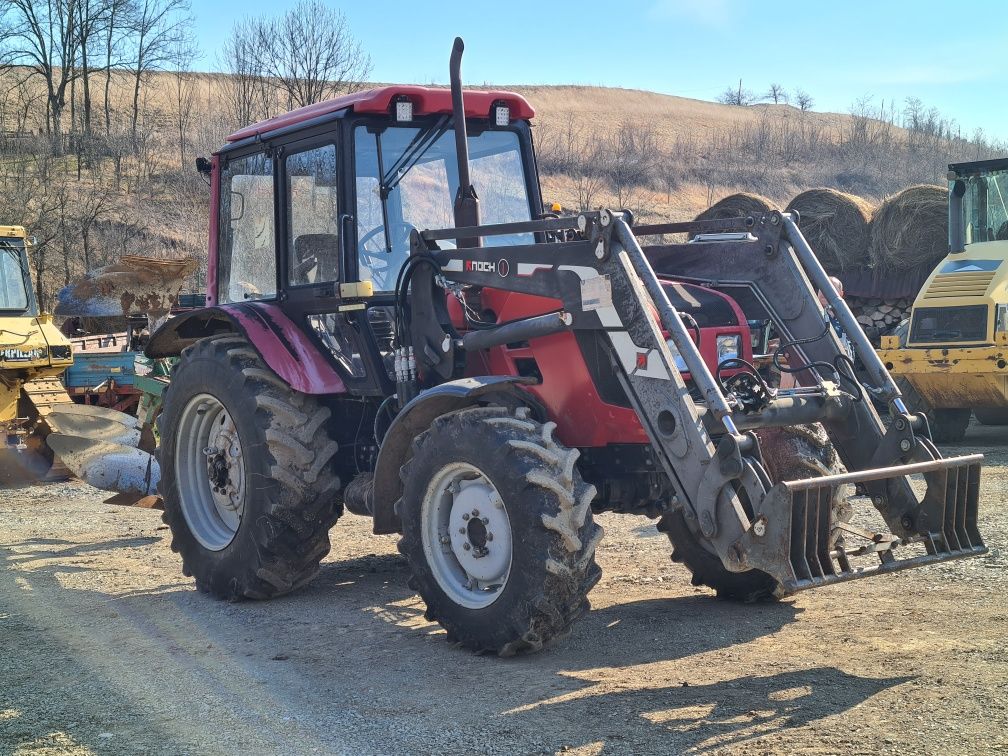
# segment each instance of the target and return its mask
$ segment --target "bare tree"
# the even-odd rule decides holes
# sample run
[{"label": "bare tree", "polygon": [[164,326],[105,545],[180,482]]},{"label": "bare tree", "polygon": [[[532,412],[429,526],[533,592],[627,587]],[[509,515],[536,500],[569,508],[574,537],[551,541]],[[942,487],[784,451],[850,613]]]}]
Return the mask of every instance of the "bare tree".
[{"label": "bare tree", "polygon": [[177,62],[176,68],[172,73],[172,95],[174,110],[173,125],[177,131],[180,169],[185,171],[186,165],[186,145],[190,142],[188,135],[194,117],[193,106],[195,98],[196,78],[191,72],[191,67],[190,63],[195,54],[194,46],[183,42],[174,52],[174,57]]},{"label": "bare tree", "polygon": [[771,83],[767,92],[763,97],[766,99],[772,100],[774,104],[788,103],[789,99],[787,93],[782,85],[775,83]]},{"label": "bare tree", "polygon": [[144,76],[152,71],[161,70],[171,64],[177,63],[173,56],[188,40],[192,21],[189,11],[189,0],[137,0],[129,25],[132,48],[133,97],[132,104],[131,135],[136,140],[140,103],[141,84]]},{"label": "bare tree", "polygon": [[716,98],[719,103],[740,106],[748,106],[757,102],[758,98],[751,90],[743,88],[741,78],[737,88],[729,87]]},{"label": "bare tree", "polygon": [[352,35],[346,17],[340,12],[316,0],[302,0],[279,18],[255,24],[257,39],[254,49],[260,55],[259,68],[266,77],[274,80],[286,97],[288,108],[297,108],[327,99],[339,93],[354,91],[361,88],[371,69],[370,58]]},{"label": "bare tree", "polygon": [[267,104],[263,102],[265,75],[259,64],[266,56],[256,48],[261,38],[257,33],[257,25],[261,22],[247,19],[234,24],[229,37],[225,40],[219,60],[220,66],[228,75],[224,83],[225,89],[225,106],[235,126],[243,126],[259,120],[267,115]]},{"label": "bare tree", "polygon": [[810,110],[814,104],[814,100],[808,93],[801,89],[797,89],[795,92],[795,102],[798,106],[800,110],[804,112]]},{"label": "bare tree", "polygon": [[79,19],[78,0],[47,0],[41,3],[30,0],[6,0],[6,4],[0,4],[0,47],[0,55],[5,62],[28,67],[34,75],[43,79],[47,93],[47,130],[52,139],[53,152],[62,152],[62,116],[66,101],[66,90],[75,75],[75,64],[79,41],[77,25]]},{"label": "bare tree", "polygon": [[104,46],[104,70],[105,76],[103,105],[106,135],[110,134],[112,129],[111,120],[110,96],[113,68],[122,63],[120,55],[124,38],[127,34],[126,23],[132,12],[131,4],[132,0],[107,0],[101,33]]}]

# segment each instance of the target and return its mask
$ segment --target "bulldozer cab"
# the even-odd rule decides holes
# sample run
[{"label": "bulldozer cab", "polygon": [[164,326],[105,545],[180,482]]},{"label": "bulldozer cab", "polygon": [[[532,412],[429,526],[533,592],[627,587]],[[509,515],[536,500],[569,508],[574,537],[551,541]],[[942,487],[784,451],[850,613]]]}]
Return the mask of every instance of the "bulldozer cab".
[{"label": "bulldozer cab", "polygon": [[37,315],[38,311],[31,280],[27,255],[27,238],[24,228],[16,226],[0,226],[0,316],[4,317]]}]

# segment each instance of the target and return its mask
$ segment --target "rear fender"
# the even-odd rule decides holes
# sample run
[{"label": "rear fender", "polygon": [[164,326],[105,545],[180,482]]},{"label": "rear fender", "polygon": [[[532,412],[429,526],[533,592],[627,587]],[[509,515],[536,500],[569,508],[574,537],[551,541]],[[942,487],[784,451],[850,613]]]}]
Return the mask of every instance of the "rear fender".
[{"label": "rear fender", "polygon": [[521,389],[521,385],[531,383],[531,379],[515,376],[484,376],[464,378],[444,383],[422,392],[400,411],[384,436],[375,468],[373,501],[374,533],[379,534],[401,533],[401,523],[394,506],[402,494],[403,488],[399,470],[412,454],[412,441],[418,434],[427,429],[435,418],[476,404],[495,395],[518,406],[530,406],[536,414],[542,414],[542,408],[531,395]]},{"label": "rear fender", "polygon": [[170,319],[153,334],[144,353],[151,358],[177,357],[184,348],[203,338],[223,333],[235,333],[244,335],[269,368],[294,390],[311,395],[340,394],[347,392],[343,380],[303,329],[294,323],[278,306],[269,303],[257,302],[222,305],[198,309]]}]

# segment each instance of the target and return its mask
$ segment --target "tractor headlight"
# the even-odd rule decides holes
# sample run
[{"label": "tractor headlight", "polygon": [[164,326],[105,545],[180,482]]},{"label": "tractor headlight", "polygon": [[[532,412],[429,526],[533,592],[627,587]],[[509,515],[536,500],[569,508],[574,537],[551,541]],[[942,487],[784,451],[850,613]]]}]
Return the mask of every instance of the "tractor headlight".
[{"label": "tractor headlight", "polygon": [[726,360],[741,357],[741,336],[737,335],[723,335],[717,336],[716,342],[718,355],[718,365]]},{"label": "tractor headlight", "polygon": [[996,309],[995,326],[995,332],[1008,332],[1008,304],[999,304]]}]

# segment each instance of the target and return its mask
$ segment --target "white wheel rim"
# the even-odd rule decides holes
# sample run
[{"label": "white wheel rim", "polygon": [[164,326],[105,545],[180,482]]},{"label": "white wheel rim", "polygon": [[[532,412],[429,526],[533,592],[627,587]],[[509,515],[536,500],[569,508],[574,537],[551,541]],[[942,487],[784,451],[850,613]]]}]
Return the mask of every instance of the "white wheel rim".
[{"label": "white wheel rim", "polygon": [[242,447],[233,419],[220,401],[209,394],[199,394],[192,398],[183,409],[178,426],[175,448],[176,474],[182,512],[192,534],[203,547],[212,551],[220,551],[230,544],[239,528],[245,507],[245,467]]},{"label": "white wheel rim", "polygon": [[477,467],[464,463],[454,463],[441,468],[428,485],[421,508],[421,534],[425,558],[439,586],[454,603],[470,609],[486,608],[495,602],[505,587],[510,573],[512,557],[512,530],[504,502],[493,483]]}]

